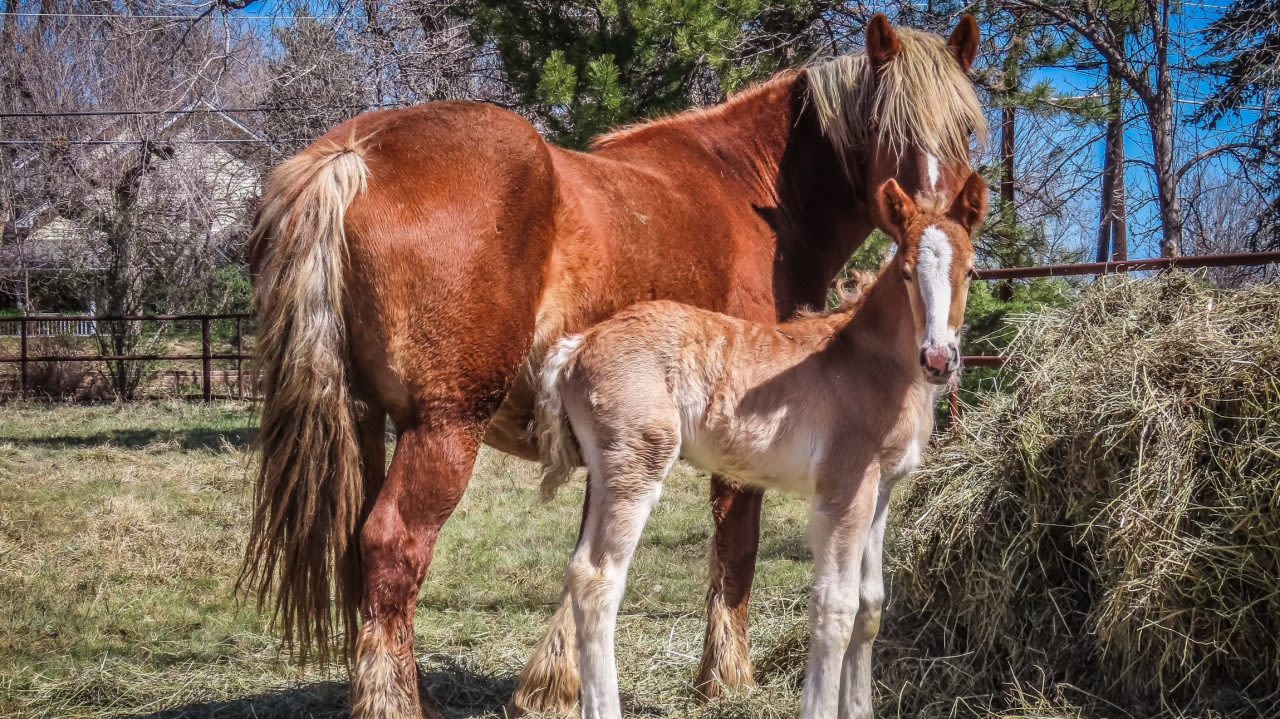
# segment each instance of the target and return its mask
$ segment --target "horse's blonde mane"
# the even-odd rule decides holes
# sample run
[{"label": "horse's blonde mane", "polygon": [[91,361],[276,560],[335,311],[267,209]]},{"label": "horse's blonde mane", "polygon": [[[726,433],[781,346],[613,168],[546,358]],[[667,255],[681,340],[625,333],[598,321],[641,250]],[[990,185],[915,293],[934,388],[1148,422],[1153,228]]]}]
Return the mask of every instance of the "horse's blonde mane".
[{"label": "horse's blonde mane", "polygon": [[871,69],[865,54],[845,55],[806,68],[810,86],[810,97],[824,132],[839,154],[847,158],[849,151],[866,147],[874,124],[877,141],[898,153],[915,146],[947,163],[968,165],[971,134],[983,142],[988,128],[973,85],[940,37],[904,28],[894,28],[901,45],[901,53],[880,68],[877,82],[868,82]]}]

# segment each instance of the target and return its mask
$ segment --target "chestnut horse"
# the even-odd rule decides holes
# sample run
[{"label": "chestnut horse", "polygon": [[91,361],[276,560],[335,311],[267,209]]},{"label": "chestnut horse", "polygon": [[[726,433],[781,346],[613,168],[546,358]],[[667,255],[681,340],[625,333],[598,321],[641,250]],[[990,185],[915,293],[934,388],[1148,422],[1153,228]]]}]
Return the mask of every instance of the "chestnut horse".
[{"label": "chestnut horse", "polygon": [[567,575],[577,632],[583,719],[621,719],[614,645],[617,613],[625,588],[629,565],[645,524],[677,459],[747,484],[811,497],[810,539],[815,560],[809,651],[801,716],[806,719],[870,719],[872,714],[871,653],[881,617],[883,535],[892,485],[916,467],[932,429],[937,392],[952,379],[960,364],[959,336],[974,257],[971,235],[986,214],[986,186],[975,172],[950,207],[929,196],[919,206],[890,178],[879,191],[880,210],[898,250],[860,298],[832,313],[779,324],[753,322],[668,301],[639,303],[581,334],[560,339],[543,362],[536,423],[544,467],[543,494],[548,497],[582,464],[588,468],[592,504]]},{"label": "chestnut horse", "polygon": [[[970,173],[968,144],[985,125],[968,73],[977,51],[978,25],[966,17],[948,40],[893,27],[879,15],[867,27],[867,53],[783,73],[717,107],[679,114],[604,137],[589,154],[552,147],[519,115],[483,103],[445,102],[365,114],[335,128],[271,173],[249,241],[258,315],[258,364],[264,395],[254,516],[240,581],[263,601],[275,590],[275,618],[301,659],[326,659],[340,634],[350,662],[353,717],[421,717],[435,708],[418,686],[413,637],[414,607],[440,531],[467,486],[480,443],[532,460],[538,452],[527,432],[533,411],[533,380],[547,348],[562,335],[582,330],[639,301],[663,297],[757,321],[774,321],[823,302],[829,281],[879,221],[871,192],[891,176],[910,191],[933,190],[952,196]],[[751,681],[746,616],[759,532],[760,492],[715,480],[707,636],[699,682],[706,692]],[[524,675],[518,705],[562,709],[577,697],[571,623],[563,612]],[[389,415],[399,438],[389,469],[385,465],[384,425]]]}]

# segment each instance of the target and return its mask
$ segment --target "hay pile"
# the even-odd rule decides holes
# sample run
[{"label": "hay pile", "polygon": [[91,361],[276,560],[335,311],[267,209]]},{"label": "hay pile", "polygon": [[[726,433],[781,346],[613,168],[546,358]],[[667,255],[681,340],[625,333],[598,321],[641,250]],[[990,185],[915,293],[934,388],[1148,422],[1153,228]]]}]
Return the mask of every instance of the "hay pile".
[{"label": "hay pile", "polygon": [[890,595],[879,662],[882,713],[901,716],[1280,717],[1280,287],[1216,290],[1194,276],[1176,273],[1149,280],[1107,280],[1086,290],[1079,306],[1025,320],[1014,349],[1019,378],[1013,393],[968,412],[901,496],[895,509],[898,535],[889,549]]}]

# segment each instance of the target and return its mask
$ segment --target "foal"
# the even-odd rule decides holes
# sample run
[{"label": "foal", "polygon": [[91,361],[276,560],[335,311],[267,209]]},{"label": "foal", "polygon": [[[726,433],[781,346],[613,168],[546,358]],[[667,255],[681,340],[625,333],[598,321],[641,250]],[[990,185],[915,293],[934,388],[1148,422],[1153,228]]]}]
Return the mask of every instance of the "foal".
[{"label": "foal", "polygon": [[543,495],[550,496],[580,464],[587,466],[591,492],[582,538],[567,571],[578,640],[584,719],[621,717],[613,647],[616,618],[631,557],[666,477],[678,458],[746,484],[811,496],[810,540],[816,564],[811,614],[812,630],[802,712],[803,718],[871,716],[870,647],[878,632],[883,594],[881,556],[887,504],[893,484],[917,465],[930,432],[937,389],[951,380],[959,365],[958,329],[963,317],[973,256],[970,235],[986,214],[986,184],[973,173],[951,207],[921,207],[890,179],[877,192],[880,214],[897,243],[897,251],[861,298],[834,312],[772,327],[666,301],[638,304],[582,334],[561,339],[544,366],[537,421],[545,468]]}]

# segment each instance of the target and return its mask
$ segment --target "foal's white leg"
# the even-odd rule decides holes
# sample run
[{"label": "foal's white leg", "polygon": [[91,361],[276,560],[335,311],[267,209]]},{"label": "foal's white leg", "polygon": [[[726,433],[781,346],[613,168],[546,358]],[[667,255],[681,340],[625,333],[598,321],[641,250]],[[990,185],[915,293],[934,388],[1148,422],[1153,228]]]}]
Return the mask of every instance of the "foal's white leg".
[{"label": "foal's white leg", "polygon": [[844,498],[815,496],[810,523],[810,539],[815,559],[815,579],[810,614],[811,634],[801,717],[805,719],[835,719],[838,709],[843,658],[850,639],[858,611],[862,556],[875,509],[878,483],[878,468],[872,468],[848,479]]},{"label": "foal's white leg", "polygon": [[862,558],[859,604],[851,641],[844,658],[839,711],[839,719],[869,719],[873,716],[871,672],[873,643],[879,632],[884,595],[883,572],[883,541],[892,485],[883,479],[879,489],[876,509]]},{"label": "foal's white leg", "polygon": [[[644,445],[644,451],[626,452],[632,456],[619,457],[617,449],[602,462],[600,472],[590,458],[591,506],[583,535],[567,573],[567,582],[572,600],[576,627],[581,679],[582,719],[621,719],[621,713],[614,646],[617,613],[625,590],[626,573],[646,522],[661,493],[661,483],[677,458],[678,433],[672,433],[669,446]],[[611,471],[623,468],[630,471]]]}]

